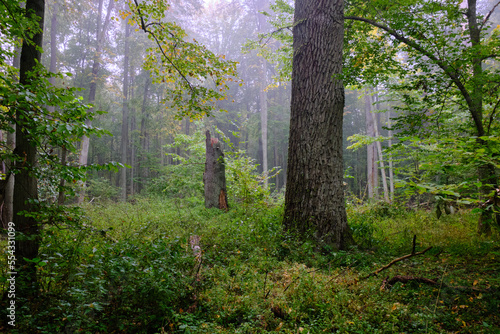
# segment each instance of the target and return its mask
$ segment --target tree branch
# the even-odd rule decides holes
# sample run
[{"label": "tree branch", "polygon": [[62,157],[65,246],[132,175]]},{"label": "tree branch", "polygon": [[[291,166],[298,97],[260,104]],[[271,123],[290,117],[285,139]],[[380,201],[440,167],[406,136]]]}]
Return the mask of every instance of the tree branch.
[{"label": "tree branch", "polygon": [[499,4],[500,6],[500,0],[489,12],[483,20],[483,21],[480,26],[479,29],[480,32],[489,19],[491,15],[494,11]]},{"label": "tree branch", "polygon": [[418,43],[402,35],[395,30],[388,27],[373,20],[354,16],[345,16],[344,20],[354,20],[364,22],[381,29],[385,31],[399,41],[404,43],[429,58],[439,67],[444,71],[446,75],[450,78],[460,91],[466,102],[476,127],[478,135],[483,135],[484,131],[483,125],[481,119],[477,113],[474,103],[471,96],[464,85],[460,80],[458,73],[451,67],[441,60]]},{"label": "tree branch", "polygon": [[[156,35],[150,30],[147,27],[151,25],[156,24],[161,26],[161,24],[157,23],[150,23],[146,25],[138,4],[137,0],[134,0],[135,6],[136,4],[137,13],[141,20],[141,29],[145,32],[151,35],[155,40],[161,52],[167,61],[175,70],[187,84],[192,94],[194,94],[194,88],[191,83],[187,78],[182,72],[166,54],[166,53]],[[169,32],[171,35],[175,37],[172,33]]]}]

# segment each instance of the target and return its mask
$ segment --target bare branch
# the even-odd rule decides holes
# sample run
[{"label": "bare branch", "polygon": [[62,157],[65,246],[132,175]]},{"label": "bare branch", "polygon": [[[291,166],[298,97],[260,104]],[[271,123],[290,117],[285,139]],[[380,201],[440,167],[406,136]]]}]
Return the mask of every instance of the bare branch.
[{"label": "bare branch", "polygon": [[489,19],[491,15],[494,11],[499,4],[500,6],[500,0],[489,12],[483,20],[483,21],[480,26],[479,28],[480,32]]},{"label": "bare branch", "polygon": [[366,279],[372,276],[375,276],[382,271],[389,268],[390,267],[396,263],[414,256],[421,255],[425,253],[433,247],[429,247],[424,250],[420,252],[408,254],[399,258],[393,260],[389,263],[388,264],[361,278],[362,279]]}]

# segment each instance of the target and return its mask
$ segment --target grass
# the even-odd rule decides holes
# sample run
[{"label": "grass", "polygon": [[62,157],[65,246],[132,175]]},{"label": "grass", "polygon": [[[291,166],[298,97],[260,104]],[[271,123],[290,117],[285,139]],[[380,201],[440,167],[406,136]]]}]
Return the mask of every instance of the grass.
[{"label": "grass", "polygon": [[[397,206],[377,205],[348,208],[349,221],[359,246],[349,251],[316,253],[314,243],[297,241],[282,234],[280,206],[254,205],[236,206],[227,213],[205,209],[198,199],[137,198],[133,203],[96,203],[84,207],[86,228],[45,228],[39,270],[41,299],[21,306],[16,329],[17,333],[55,333],[63,332],[102,333],[456,333],[500,333],[500,249],[498,232],[489,238],[475,236],[477,216],[467,210],[437,220],[432,212],[412,211]],[[397,263],[376,277],[361,278],[393,259],[411,252],[413,235],[417,235],[417,251],[432,245],[430,252]],[[399,275],[437,279],[439,286],[419,283],[395,284],[390,291],[380,291],[382,279]],[[188,241],[191,235],[200,236],[201,264],[195,257]],[[2,288],[6,288],[5,277],[1,276]]]}]

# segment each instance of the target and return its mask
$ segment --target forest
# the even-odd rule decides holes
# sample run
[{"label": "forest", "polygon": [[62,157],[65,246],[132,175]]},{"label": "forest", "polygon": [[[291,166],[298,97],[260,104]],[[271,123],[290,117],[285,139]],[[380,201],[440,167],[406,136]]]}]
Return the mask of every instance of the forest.
[{"label": "forest", "polygon": [[500,0],[0,0],[0,333],[500,333]]}]

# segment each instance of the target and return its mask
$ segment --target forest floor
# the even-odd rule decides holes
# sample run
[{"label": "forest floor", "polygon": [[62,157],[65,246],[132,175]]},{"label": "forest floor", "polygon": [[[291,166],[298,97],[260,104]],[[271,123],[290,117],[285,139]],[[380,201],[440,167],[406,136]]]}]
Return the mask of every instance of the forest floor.
[{"label": "forest floor", "polygon": [[[296,333],[500,333],[500,245],[498,228],[490,238],[476,236],[477,214],[464,209],[453,215],[436,218],[435,213],[382,204],[367,206],[348,206],[348,218],[358,246],[348,251],[318,251],[312,242],[298,242],[282,233],[280,206],[260,204],[235,206],[227,212],[205,209],[199,199],[138,198],[129,203],[93,203],[84,207],[85,216],[80,228],[45,227],[39,263],[40,299],[28,302],[20,301],[15,331],[3,326],[6,332],[21,333]],[[369,275],[394,260],[412,253],[416,254],[398,262],[374,275]],[[3,258],[0,289],[6,290],[6,266]]]}]

